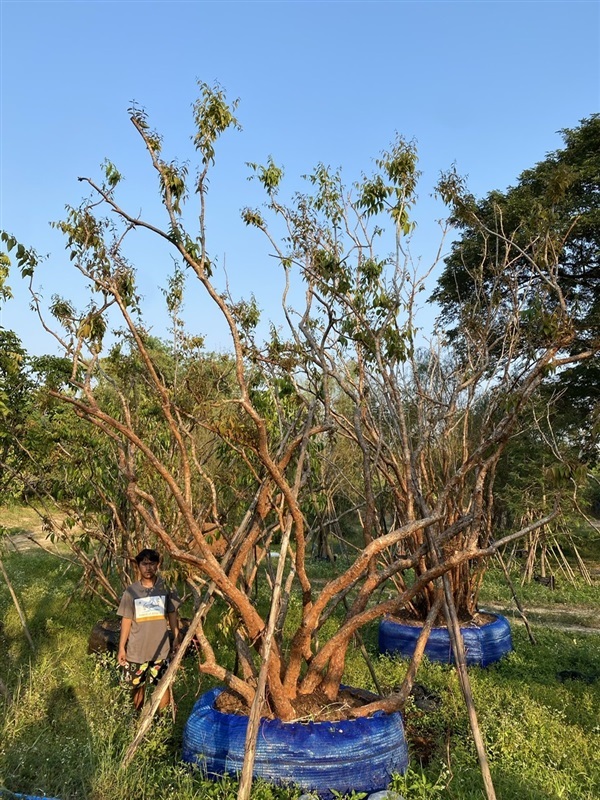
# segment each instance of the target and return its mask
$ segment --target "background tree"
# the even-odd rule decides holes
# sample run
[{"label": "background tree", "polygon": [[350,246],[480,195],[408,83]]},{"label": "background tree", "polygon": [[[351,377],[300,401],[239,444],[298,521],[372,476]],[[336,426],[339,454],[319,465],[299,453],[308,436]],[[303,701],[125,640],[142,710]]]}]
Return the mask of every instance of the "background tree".
[{"label": "background tree", "polygon": [[25,440],[24,431],[31,408],[32,400],[32,384],[26,367],[26,353],[18,337],[13,332],[0,328],[0,462],[3,468],[0,479],[0,499],[5,503],[19,495],[22,490],[22,483],[15,478],[19,475],[21,465],[27,457],[25,452],[19,445],[19,440]]},{"label": "background tree", "polygon": [[[510,287],[497,279],[497,244],[510,235],[514,263],[524,267],[522,283],[511,288],[521,296],[522,309],[518,320],[524,347],[536,347],[540,335],[548,335],[559,298],[546,284],[546,271],[527,270],[527,259],[532,257],[540,264],[553,263],[556,283],[571,315],[572,335],[564,347],[571,361],[547,372],[541,384],[539,402],[532,408],[527,427],[500,462],[499,505],[495,521],[508,512],[513,520],[543,512],[562,484],[561,507],[564,515],[571,509],[581,512],[581,490],[592,474],[586,471],[598,462],[598,359],[577,356],[597,349],[599,339],[600,267],[600,115],[591,115],[576,128],[562,130],[565,147],[550,154],[536,166],[523,172],[517,184],[504,192],[494,191],[478,202],[472,196],[458,208],[453,220],[462,235],[455,243],[431,299],[442,306],[441,320],[453,338],[459,340],[461,328],[477,322],[472,307],[473,294],[481,286],[483,291],[495,293],[511,309]],[[536,567],[545,575],[544,557]],[[534,561],[528,561],[527,573],[532,576]],[[499,322],[510,324],[509,311]]]},{"label": "background tree", "polygon": [[[510,309],[513,300],[506,294],[511,288],[520,293],[522,301],[521,323],[524,343],[535,347],[536,328],[545,335],[558,301],[556,294],[544,283],[545,272],[527,268],[527,261],[532,258],[539,264],[554,264],[555,280],[570,310],[573,329],[567,348],[574,362],[546,375],[544,382],[545,399],[553,406],[554,427],[577,444],[584,460],[597,461],[598,359],[576,359],[577,354],[596,347],[600,331],[600,114],[582,120],[578,128],[562,130],[565,147],[552,153],[534,167],[523,172],[517,184],[504,192],[492,191],[480,202],[469,196],[457,209],[453,221],[460,231],[431,299],[442,307],[441,320],[455,338],[472,315],[471,299],[480,286],[483,291],[499,293]],[[504,285],[497,278],[498,251],[510,237],[512,262],[522,270],[523,280],[519,286]]]}]

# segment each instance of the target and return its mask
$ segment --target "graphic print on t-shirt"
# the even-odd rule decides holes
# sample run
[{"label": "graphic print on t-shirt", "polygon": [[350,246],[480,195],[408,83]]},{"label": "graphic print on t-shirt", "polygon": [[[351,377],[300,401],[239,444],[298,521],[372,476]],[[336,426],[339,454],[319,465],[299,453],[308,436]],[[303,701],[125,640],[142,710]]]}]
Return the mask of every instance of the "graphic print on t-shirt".
[{"label": "graphic print on t-shirt", "polygon": [[165,607],[166,596],[155,596],[135,598],[135,620],[139,623],[147,622],[166,618]]}]

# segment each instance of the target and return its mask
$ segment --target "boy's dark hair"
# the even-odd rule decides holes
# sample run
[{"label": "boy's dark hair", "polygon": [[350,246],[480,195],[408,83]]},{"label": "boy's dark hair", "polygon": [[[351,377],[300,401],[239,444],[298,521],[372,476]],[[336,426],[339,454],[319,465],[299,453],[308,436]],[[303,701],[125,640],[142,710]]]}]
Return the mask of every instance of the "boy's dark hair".
[{"label": "boy's dark hair", "polygon": [[160,554],[156,550],[148,548],[144,548],[135,558],[136,563],[139,565],[142,561],[146,559],[154,563],[160,563]]}]

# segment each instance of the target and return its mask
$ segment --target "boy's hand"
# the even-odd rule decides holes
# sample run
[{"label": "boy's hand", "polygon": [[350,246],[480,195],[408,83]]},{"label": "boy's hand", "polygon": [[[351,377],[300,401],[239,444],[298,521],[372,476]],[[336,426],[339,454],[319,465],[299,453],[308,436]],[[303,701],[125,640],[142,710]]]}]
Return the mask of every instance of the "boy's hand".
[{"label": "boy's hand", "polygon": [[126,653],[124,649],[119,648],[117,656],[117,660],[120,666],[124,667],[128,664],[127,660]]}]

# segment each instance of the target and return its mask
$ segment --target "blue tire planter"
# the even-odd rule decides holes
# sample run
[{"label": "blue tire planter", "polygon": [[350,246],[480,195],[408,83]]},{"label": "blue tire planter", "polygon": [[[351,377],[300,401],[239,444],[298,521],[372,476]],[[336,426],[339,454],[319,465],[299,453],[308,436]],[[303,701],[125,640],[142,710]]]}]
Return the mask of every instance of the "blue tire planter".
[{"label": "blue tire planter", "polygon": [[[501,615],[489,615],[494,617],[493,621],[480,626],[461,627],[466,656],[467,665],[485,667],[499,660],[513,649],[510,625],[507,619]],[[411,657],[423,627],[404,624],[390,619],[382,619],[379,628],[379,652]],[[453,663],[454,661],[449,635],[446,627],[437,627],[432,629],[424,652],[429,660],[444,663]]]},{"label": "blue tire planter", "polygon": [[8,792],[4,792],[0,789],[0,800],[6,799],[7,800],[14,800],[14,798],[18,798],[20,800],[57,800],[56,798],[52,798],[47,796],[37,796],[27,795],[19,793]]},{"label": "blue tire planter", "polygon": [[[401,714],[376,712],[372,717],[332,722],[288,722],[263,719],[260,724],[253,775],[278,784],[293,784],[308,792],[317,792],[321,798],[333,798],[332,790],[342,793],[361,792],[371,793],[386,788],[394,773],[405,773],[408,763],[408,754]],[[223,689],[216,688],[202,695],[195,704],[184,729],[182,758],[185,762],[196,764],[211,778],[241,773],[248,720],[246,716],[223,713],[214,708],[214,702]]]}]

